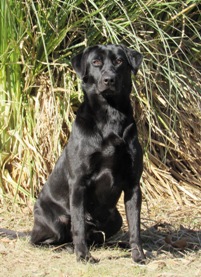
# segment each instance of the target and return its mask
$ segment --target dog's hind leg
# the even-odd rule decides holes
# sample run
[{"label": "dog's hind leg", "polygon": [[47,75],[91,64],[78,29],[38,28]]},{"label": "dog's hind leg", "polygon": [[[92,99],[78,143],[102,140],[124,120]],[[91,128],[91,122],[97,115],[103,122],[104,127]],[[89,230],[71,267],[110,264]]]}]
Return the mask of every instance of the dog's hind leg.
[{"label": "dog's hind leg", "polygon": [[30,232],[20,232],[4,228],[0,228],[0,237],[8,237],[10,239],[15,239],[19,237],[28,237],[30,234]]},{"label": "dog's hind leg", "polygon": [[100,222],[97,225],[99,226],[89,226],[88,229],[87,236],[87,240],[89,244],[99,244],[97,245],[103,244],[105,243],[107,239],[114,235],[121,229],[123,221],[122,222],[122,218],[118,210],[115,208],[108,217],[107,220],[108,221]]},{"label": "dog's hind leg", "polygon": [[44,217],[43,216],[41,221],[39,216],[38,218],[38,215],[35,219],[34,225],[33,229],[31,233],[31,243],[37,245],[55,245],[64,243],[68,242],[72,242],[71,228],[70,224],[70,220],[66,216],[64,222],[64,216],[62,216],[58,217],[57,222],[52,222],[48,221],[48,223],[46,222]]},{"label": "dog's hind leg", "polygon": [[123,221],[122,222],[122,218],[118,210],[115,208],[114,210],[108,218],[106,222],[102,225],[103,232],[105,233],[106,239],[109,238],[114,235],[121,229]]}]

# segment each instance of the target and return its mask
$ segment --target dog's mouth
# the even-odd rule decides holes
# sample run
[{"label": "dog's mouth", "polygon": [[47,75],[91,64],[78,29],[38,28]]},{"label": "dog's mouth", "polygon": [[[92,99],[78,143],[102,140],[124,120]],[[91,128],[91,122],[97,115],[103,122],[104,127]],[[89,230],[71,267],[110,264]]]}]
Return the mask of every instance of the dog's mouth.
[{"label": "dog's mouth", "polygon": [[103,96],[113,96],[115,94],[116,90],[114,89],[109,88],[100,92]]},{"label": "dog's mouth", "polygon": [[111,96],[115,94],[116,93],[116,89],[115,86],[99,86],[98,88],[99,94],[103,95],[104,96]]}]

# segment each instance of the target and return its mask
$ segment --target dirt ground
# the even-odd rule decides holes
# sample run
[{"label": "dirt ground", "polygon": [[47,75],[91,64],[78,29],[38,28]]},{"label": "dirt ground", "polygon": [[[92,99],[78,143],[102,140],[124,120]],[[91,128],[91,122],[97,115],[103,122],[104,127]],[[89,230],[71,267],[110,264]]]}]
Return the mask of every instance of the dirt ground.
[{"label": "dirt ground", "polygon": [[[103,247],[98,249],[92,248],[91,251],[92,255],[101,261],[94,265],[87,263],[88,264],[77,263],[74,255],[69,253],[64,249],[34,247],[29,244],[29,238],[19,238],[12,240],[6,237],[0,237],[0,276],[31,277],[55,276],[56,277],[83,277],[87,276],[128,277],[132,276],[167,277],[192,277],[201,276],[201,211],[200,207],[191,206],[180,207],[173,202],[161,201],[154,204],[148,204],[143,202],[141,227],[142,231],[143,247],[147,257],[147,261],[145,265],[134,264],[131,259],[129,249],[121,249],[117,247]],[[24,208],[17,205],[9,204],[4,202],[0,207],[0,228],[7,228],[20,231],[24,231],[31,230],[33,219],[32,211],[33,205],[31,204]],[[126,241],[128,237],[125,224],[124,230],[113,238],[113,242],[122,241]],[[122,209],[120,204],[120,210]]]}]

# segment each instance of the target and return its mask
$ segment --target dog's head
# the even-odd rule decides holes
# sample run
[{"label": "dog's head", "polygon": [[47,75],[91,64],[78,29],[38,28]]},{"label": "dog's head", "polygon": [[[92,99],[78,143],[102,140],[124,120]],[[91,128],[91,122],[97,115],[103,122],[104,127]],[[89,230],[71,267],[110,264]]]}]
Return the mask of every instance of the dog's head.
[{"label": "dog's head", "polygon": [[83,53],[79,54],[72,59],[72,65],[77,74],[81,78],[84,91],[86,92],[94,90],[97,94],[108,95],[114,95],[123,91],[130,93],[131,87],[131,72],[136,74],[140,65],[142,61],[142,55],[138,52],[134,50],[121,45],[114,45],[99,45],[86,48]]}]

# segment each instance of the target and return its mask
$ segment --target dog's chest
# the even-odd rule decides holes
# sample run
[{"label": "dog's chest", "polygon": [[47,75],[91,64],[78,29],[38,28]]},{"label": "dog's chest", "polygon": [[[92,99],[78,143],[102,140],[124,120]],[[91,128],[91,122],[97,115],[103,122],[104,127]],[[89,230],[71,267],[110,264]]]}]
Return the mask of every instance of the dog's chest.
[{"label": "dog's chest", "polygon": [[108,136],[110,136],[110,133],[114,133],[121,137],[122,136],[126,121],[126,116],[117,110],[110,107],[111,108],[105,109],[105,111],[101,113],[101,120],[96,121],[96,126],[103,138],[107,139]]},{"label": "dog's chest", "polygon": [[90,186],[94,194],[98,197],[100,202],[104,203],[108,203],[108,201],[112,201],[111,204],[117,201],[123,188],[124,183],[128,176],[131,166],[132,162],[131,155],[128,149],[128,145],[126,143],[123,139],[113,132],[111,132],[107,137],[103,139],[102,144],[98,151],[93,153],[91,157],[90,164],[91,169],[94,169],[90,179]]}]

